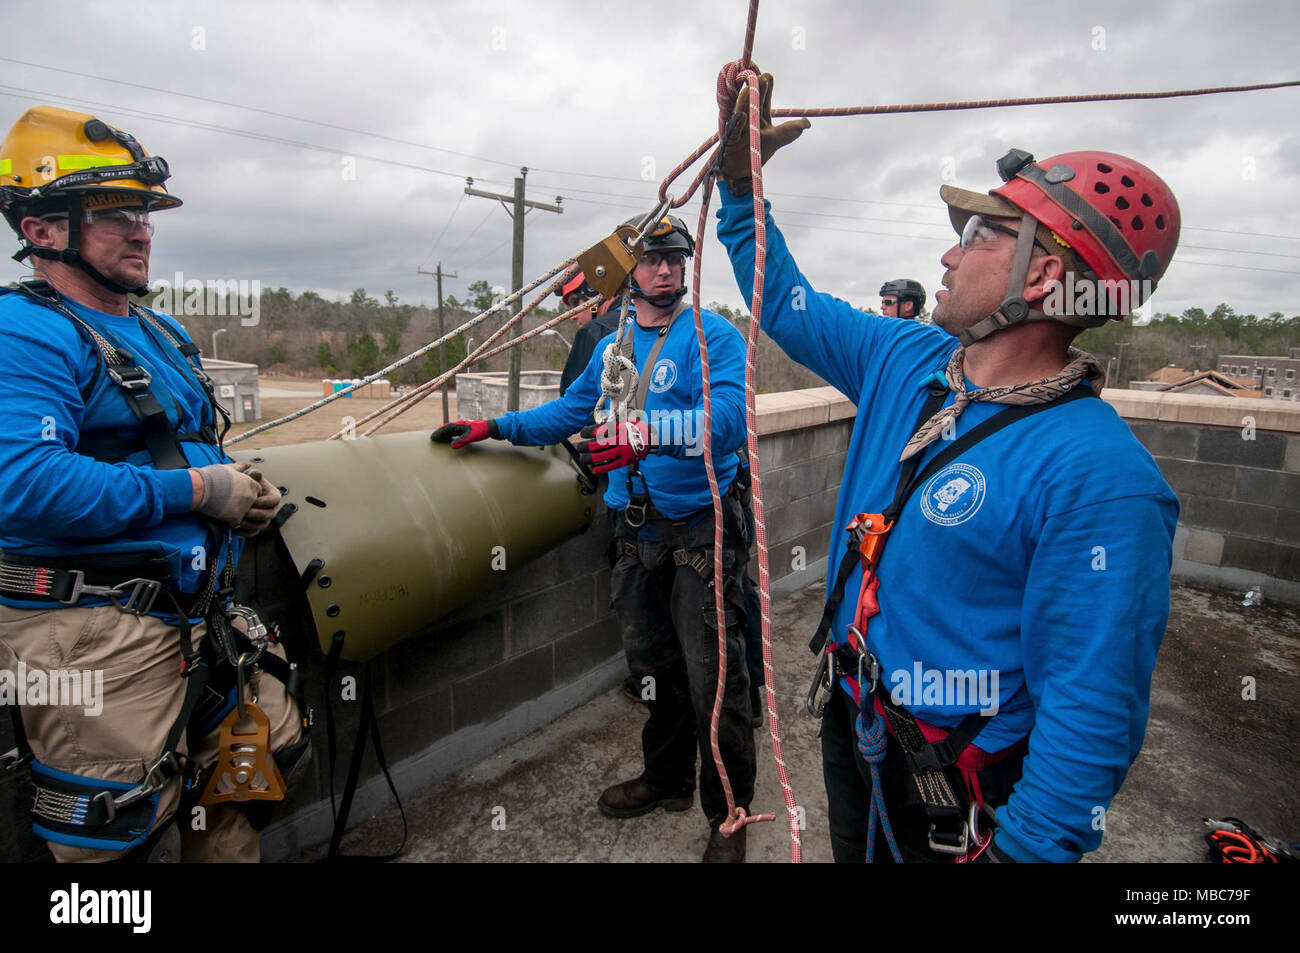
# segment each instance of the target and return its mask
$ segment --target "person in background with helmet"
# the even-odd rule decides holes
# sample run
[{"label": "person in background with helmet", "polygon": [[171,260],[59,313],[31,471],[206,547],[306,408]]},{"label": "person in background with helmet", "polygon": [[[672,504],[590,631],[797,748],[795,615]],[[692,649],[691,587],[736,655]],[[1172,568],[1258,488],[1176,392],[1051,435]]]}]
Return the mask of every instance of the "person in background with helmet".
[{"label": "person in background with helmet", "polygon": [[[825,701],[821,741],[834,858],[1072,862],[1101,844],[1105,812],[1142,746],[1154,663],[1169,615],[1169,568],[1179,504],[1150,456],[1111,407],[1095,397],[1103,373],[1093,357],[1070,346],[1078,333],[1137,307],[1168,268],[1179,234],[1179,208],[1167,185],[1145,166],[1119,155],[1080,151],[1038,161],[1014,149],[997,163],[1003,184],[985,195],[944,185],[940,191],[960,240],[942,256],[943,276],[931,325],[867,317],[833,296],[812,292],[768,211],[763,327],[793,359],[817,372],[858,405],[837,507],[837,531],[831,551],[827,608],[813,646],[821,654],[816,709]],[[735,106],[742,115],[724,153],[718,232],[743,290],[752,282],[755,251],[748,143],[748,90]],[[770,123],[771,76],[762,76],[762,159],[800,135],[808,120]],[[899,853],[881,823],[874,845],[867,842],[881,807],[870,800],[877,784]],[[1098,293],[1065,301],[1059,290],[1072,284]],[[999,428],[985,436],[971,431],[990,420]],[[1136,297],[1117,302],[1121,287]]]},{"label": "person in background with helmet", "polygon": [[[636,364],[639,384],[626,416],[583,431],[588,440],[578,448],[598,473],[611,473],[605,497],[613,529],[611,593],[630,669],[638,682],[647,685],[648,718],[642,733],[643,774],[605,789],[597,802],[600,812],[615,819],[640,816],[659,808],[682,812],[692,806],[698,751],[700,804],[712,829],[704,862],[743,862],[746,842],[745,827],[726,838],[717,828],[727,815],[726,800],[708,743],[718,668],[714,589],[713,512],[703,453],[701,364],[695,328],[685,304],[685,263],[695,246],[683,222],[668,215],[646,232],[644,252],[630,275],[633,305],[621,351]],[[754,791],[755,755],[742,632],[745,602],[742,581],[749,556],[737,484],[737,451],[745,441],[745,344],[738,330],[718,314],[702,311],[710,364],[713,460],[723,499],[727,672],[718,741],[736,805],[747,810]],[[619,345],[608,335],[563,397],[526,412],[510,413],[494,420],[458,421],[435,430],[432,439],[459,449],[490,436],[522,445],[556,444],[582,427],[601,398],[601,378],[607,347]]]},{"label": "person in background with helmet", "polygon": [[600,340],[618,328],[618,315],[609,311],[615,299],[610,299],[599,305],[594,302],[599,295],[587,282],[581,271],[555,291],[560,297],[566,310],[574,308],[584,301],[593,301],[589,310],[579,313],[574,319],[580,328],[574,337],[568,358],[561,374],[560,395],[564,394],[586,367]]},{"label": "person in background with helmet", "polygon": [[[266,652],[248,674],[256,680],[260,707],[270,719],[270,746],[298,758],[305,747],[297,705],[267,672],[289,673],[281,650],[251,630],[256,617],[231,601],[234,566],[245,538],[266,529],[278,508],[280,492],[256,471],[230,461],[220,448],[219,409],[190,337],[171,317],[133,305],[128,295],[146,293],[155,213],[182,205],[163,185],[170,170],[129,135],[89,115],[42,106],[23,114],[0,146],[0,209],[23,245],[14,258],[33,261],[34,278],[0,294],[0,669],[102,675],[102,696],[93,707],[29,703],[12,709],[19,756],[31,762],[36,795],[32,826],[60,862],[120,859],[256,860],[265,810],[242,812],[220,797],[206,809],[206,829],[197,831],[187,807],[184,824],[172,824],[185,781],[204,791],[200,770],[217,759],[217,726],[233,703],[233,666],[224,663],[208,636],[214,623],[231,649]],[[228,626],[235,610],[244,624],[238,633]]]},{"label": "person in background with helmet", "polygon": [[881,315],[888,317],[897,317],[907,319],[919,319],[926,301],[926,291],[920,283],[911,279],[895,279],[882,285],[879,292],[881,299]]}]

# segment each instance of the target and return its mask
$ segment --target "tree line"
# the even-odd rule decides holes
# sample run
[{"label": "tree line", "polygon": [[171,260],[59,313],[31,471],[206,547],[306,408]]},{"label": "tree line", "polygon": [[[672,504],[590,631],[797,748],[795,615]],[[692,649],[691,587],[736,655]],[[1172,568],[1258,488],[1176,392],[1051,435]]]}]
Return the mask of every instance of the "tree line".
[{"label": "tree line", "polygon": [[[280,287],[258,295],[256,324],[245,327],[236,304],[208,297],[178,316],[208,357],[212,331],[225,328],[218,341],[220,358],[256,364],[266,373],[318,377],[363,377],[438,338],[437,309],[402,303],[391,289],[377,299],[358,287],[346,301],[329,301],[310,289],[297,294]],[[1170,364],[1197,370],[1215,369],[1224,354],[1283,356],[1300,344],[1300,315],[1288,318],[1279,310],[1268,314],[1238,313],[1224,302],[1207,311],[1195,306],[1178,314],[1158,312],[1143,326],[1127,320],[1084,331],[1075,345],[1092,353],[1109,372],[1111,386],[1124,386]],[[759,336],[758,392],[773,392],[825,385],[816,375],[791,361],[766,335]],[[557,327],[560,336],[540,335],[522,345],[525,370],[557,370],[563,366],[577,325],[567,322]],[[463,301],[449,294],[444,301],[444,326],[450,331],[501,299],[485,279],[471,283]],[[445,364],[449,369],[504,322],[507,316],[496,315],[446,342]],[[436,376],[440,365],[437,349],[392,374],[395,384],[414,384]],[[746,310],[715,301],[706,305],[747,334],[750,320]],[[525,329],[534,328],[559,314],[557,298],[554,307],[538,306],[525,320]],[[508,370],[509,352],[474,366],[475,372]],[[138,300],[150,306],[150,294]]]}]

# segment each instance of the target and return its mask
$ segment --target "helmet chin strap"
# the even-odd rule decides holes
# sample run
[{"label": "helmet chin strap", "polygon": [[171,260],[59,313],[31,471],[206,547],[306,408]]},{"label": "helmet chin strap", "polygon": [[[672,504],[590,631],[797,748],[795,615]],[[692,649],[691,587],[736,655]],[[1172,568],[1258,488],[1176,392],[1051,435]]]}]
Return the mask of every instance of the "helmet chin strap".
[{"label": "helmet chin strap", "polygon": [[12,256],[14,260],[20,262],[29,257],[58,262],[79,268],[100,285],[116,294],[145,295],[149,289],[147,284],[136,287],[125,286],[101,273],[82,257],[79,248],[81,234],[82,210],[80,198],[75,195],[68,195],[67,202],[69,233],[67,247],[59,250],[26,244]]},{"label": "helmet chin strap", "polygon": [[685,285],[676,291],[659,295],[650,296],[634,283],[631,286],[631,292],[634,297],[639,297],[655,307],[664,308],[674,305],[686,294],[687,290]]},{"label": "helmet chin strap", "polygon": [[1026,212],[1021,220],[1019,233],[1008,281],[1007,295],[996,311],[978,323],[960,333],[957,338],[964,346],[968,346],[1005,328],[1029,321],[1056,319],[1032,308],[1023,296],[1023,291],[1028,272],[1038,220]]}]

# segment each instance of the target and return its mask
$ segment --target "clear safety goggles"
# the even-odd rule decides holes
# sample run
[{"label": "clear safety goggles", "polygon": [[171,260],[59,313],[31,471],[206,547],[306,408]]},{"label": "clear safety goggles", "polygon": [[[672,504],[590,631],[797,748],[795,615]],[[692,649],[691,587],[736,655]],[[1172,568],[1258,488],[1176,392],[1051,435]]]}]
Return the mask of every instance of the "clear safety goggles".
[{"label": "clear safety goggles", "polygon": [[[153,237],[156,226],[151,222],[149,210],[137,209],[115,209],[99,211],[88,210],[83,213],[83,225],[93,226],[120,237],[124,237],[132,232],[138,227],[143,227],[147,235]],[[65,213],[42,216],[47,221],[65,220],[69,217]]]},{"label": "clear safety goggles", "polygon": [[[1006,233],[1014,238],[1019,238],[1019,232],[998,222],[987,219],[980,215],[972,215],[966,222],[960,237],[960,248],[964,251],[969,251],[982,245],[994,241],[996,232]],[[1046,251],[1040,242],[1035,238],[1034,244]]]}]

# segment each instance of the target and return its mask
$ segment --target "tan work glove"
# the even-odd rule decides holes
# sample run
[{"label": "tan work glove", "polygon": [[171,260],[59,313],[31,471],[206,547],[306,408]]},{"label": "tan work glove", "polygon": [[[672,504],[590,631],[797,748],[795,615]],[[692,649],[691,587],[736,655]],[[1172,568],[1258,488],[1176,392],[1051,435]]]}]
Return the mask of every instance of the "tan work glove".
[{"label": "tan work glove", "polygon": [[[742,85],[733,110],[733,117],[739,115],[726,142],[722,162],[722,175],[734,192],[748,190],[748,181],[751,176],[749,117],[749,87],[747,83]],[[775,127],[772,122],[771,107],[773,76],[769,73],[762,73],[759,78],[760,108],[760,152],[763,165],[779,149],[798,138],[811,124],[807,118],[791,119]]]},{"label": "tan work glove", "polygon": [[195,469],[202,479],[203,493],[200,501],[193,510],[233,526],[238,524],[258,499],[261,492],[260,483],[243,472],[248,464],[213,464]]},{"label": "tan work glove", "polygon": [[252,537],[266,529],[273,519],[280,505],[282,498],[278,488],[269,482],[261,472],[247,463],[238,463],[234,465],[242,468],[245,475],[259,482],[259,495],[235,527],[235,534],[246,537]]}]

